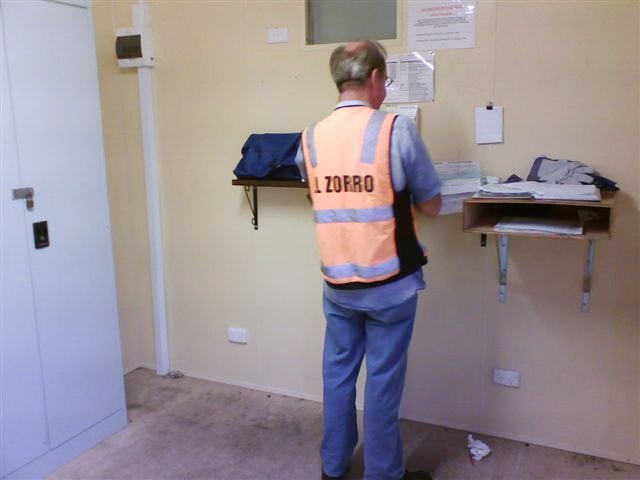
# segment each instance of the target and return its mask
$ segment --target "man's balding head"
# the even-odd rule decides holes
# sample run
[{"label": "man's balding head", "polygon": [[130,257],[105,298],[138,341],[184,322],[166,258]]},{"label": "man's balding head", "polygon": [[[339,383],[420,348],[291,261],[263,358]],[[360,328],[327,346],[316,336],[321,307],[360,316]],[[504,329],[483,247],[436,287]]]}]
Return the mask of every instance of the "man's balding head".
[{"label": "man's balding head", "polygon": [[330,66],[332,77],[338,89],[341,93],[348,88],[360,88],[364,86],[374,70],[377,70],[386,75],[386,50],[379,42],[371,40],[359,40],[338,47],[334,50],[330,58]]}]

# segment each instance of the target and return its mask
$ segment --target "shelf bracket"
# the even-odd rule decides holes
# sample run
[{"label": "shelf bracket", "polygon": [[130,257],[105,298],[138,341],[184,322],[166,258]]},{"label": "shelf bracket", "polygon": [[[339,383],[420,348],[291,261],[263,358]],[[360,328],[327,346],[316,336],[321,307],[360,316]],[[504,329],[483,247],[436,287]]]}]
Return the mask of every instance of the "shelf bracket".
[{"label": "shelf bracket", "polygon": [[592,239],[588,240],[584,274],[583,283],[583,289],[581,305],[581,312],[588,312],[590,299],[591,283],[592,274],[593,266],[593,262],[595,247],[595,240]]},{"label": "shelf bracket", "polygon": [[[244,186],[244,190],[246,198],[253,216],[251,222],[254,226],[254,230],[258,230],[258,203],[257,186]],[[251,189],[253,192],[253,203],[249,197],[249,192]]]},{"label": "shelf bracket", "polygon": [[[507,285],[508,259],[509,251],[509,236],[505,235],[501,235],[497,237],[497,244],[499,267],[499,303],[506,303]],[[588,239],[584,272],[581,305],[581,312],[588,312],[589,308],[594,255],[595,251],[595,239]]]},{"label": "shelf bracket", "polygon": [[506,235],[500,235],[497,239],[499,267],[500,270],[499,275],[499,303],[505,303],[506,299],[507,287],[508,256],[509,250],[509,237]]}]

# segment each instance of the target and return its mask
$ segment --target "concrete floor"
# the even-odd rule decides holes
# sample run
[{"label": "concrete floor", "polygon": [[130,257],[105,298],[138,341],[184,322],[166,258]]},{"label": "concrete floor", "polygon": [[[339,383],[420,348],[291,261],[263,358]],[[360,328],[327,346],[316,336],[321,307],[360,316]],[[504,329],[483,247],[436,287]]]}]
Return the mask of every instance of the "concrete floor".
[{"label": "concrete floor", "polygon": [[[51,475],[48,479],[120,479],[143,480],[149,479],[274,480],[315,480],[320,478],[320,464],[318,450],[322,432],[321,420],[322,408],[318,403],[185,377],[178,379],[156,376],[152,370],[139,369],[125,376],[130,424],[123,430]],[[482,435],[476,435],[493,449],[492,455],[473,466],[469,460],[465,432],[403,420],[402,428],[405,445],[406,466],[411,469],[428,469],[436,479],[477,480],[489,479],[584,480],[640,480],[640,466]],[[359,445],[349,476],[350,480],[361,479],[363,474],[362,451]]]}]

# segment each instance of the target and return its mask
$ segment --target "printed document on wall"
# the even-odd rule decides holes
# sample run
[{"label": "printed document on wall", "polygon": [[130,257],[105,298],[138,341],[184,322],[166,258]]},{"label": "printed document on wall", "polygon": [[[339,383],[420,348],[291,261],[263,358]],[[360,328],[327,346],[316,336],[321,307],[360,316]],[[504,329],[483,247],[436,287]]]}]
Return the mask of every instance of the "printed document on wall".
[{"label": "printed document on wall", "polygon": [[412,52],[412,53],[396,55],[389,55],[386,62],[388,75],[394,82],[387,88],[386,103],[409,103],[433,101],[434,95],[434,61],[435,57],[433,52]]},{"label": "printed document on wall", "polygon": [[471,48],[475,47],[475,16],[476,2],[467,0],[436,1],[432,0],[411,0],[407,3],[409,7],[408,20],[408,46],[410,50],[431,50],[442,49]]},{"label": "printed document on wall", "polygon": [[415,125],[418,126],[418,115],[419,109],[417,105],[387,105],[386,103],[382,106],[385,111],[410,118]]},{"label": "printed document on wall", "polygon": [[476,120],[476,140],[477,144],[503,143],[503,107],[499,106],[494,106],[492,107],[477,107],[475,112]]}]

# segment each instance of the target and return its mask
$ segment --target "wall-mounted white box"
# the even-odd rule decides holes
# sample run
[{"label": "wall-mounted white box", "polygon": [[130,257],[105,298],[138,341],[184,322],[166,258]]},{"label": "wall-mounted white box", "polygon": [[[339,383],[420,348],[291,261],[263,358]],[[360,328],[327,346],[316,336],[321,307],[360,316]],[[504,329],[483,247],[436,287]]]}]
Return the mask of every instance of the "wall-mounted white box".
[{"label": "wall-mounted white box", "polygon": [[509,370],[495,368],[497,369],[493,369],[493,383],[500,385],[515,388],[519,388],[520,380],[520,372]]},{"label": "wall-mounted white box", "polygon": [[150,27],[137,26],[127,28],[117,29],[116,34],[116,54],[118,61],[118,66],[122,68],[151,67],[155,66],[155,59],[152,32]]},{"label": "wall-mounted white box", "polygon": [[228,327],[228,338],[230,342],[244,344],[248,343],[248,334],[247,329],[243,328],[235,327]]}]

